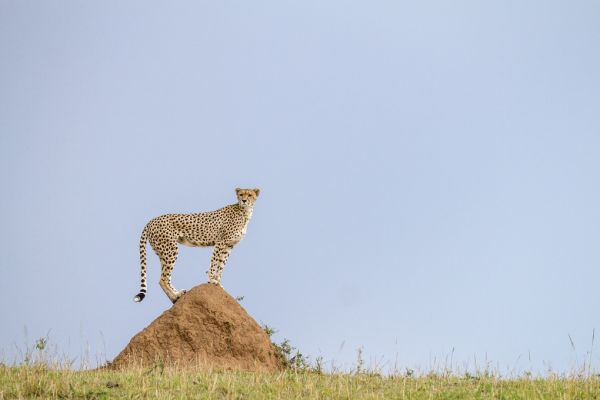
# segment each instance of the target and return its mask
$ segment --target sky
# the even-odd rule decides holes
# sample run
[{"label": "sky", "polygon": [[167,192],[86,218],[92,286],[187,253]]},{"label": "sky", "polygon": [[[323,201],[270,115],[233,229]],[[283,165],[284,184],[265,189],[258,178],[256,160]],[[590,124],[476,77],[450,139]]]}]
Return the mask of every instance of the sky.
[{"label": "sky", "polygon": [[[600,369],[600,351],[591,340],[600,326],[600,27],[600,4],[595,1],[255,1],[57,1],[0,0],[0,337],[0,361],[14,362],[41,337],[75,365],[112,360],[134,335],[171,305],[158,285],[159,260],[148,247],[149,291],[142,304],[131,301],[139,288],[139,236],[146,222],[160,214],[210,211],[235,202],[235,186],[262,189],[245,239],[233,249],[221,283],[258,322],[276,328],[275,342],[288,338],[302,353],[336,368],[353,368],[360,348],[367,367],[385,370],[492,367],[503,373],[528,370],[570,372],[587,360]],[[205,283],[211,248],[181,248],[172,281],[178,290]]]}]

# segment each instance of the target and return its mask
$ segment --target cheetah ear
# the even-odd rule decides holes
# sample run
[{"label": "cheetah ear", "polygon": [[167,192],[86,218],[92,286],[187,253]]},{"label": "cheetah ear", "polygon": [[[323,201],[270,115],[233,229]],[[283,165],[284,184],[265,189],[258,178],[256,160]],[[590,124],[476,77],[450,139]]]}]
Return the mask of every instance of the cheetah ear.
[{"label": "cheetah ear", "polygon": [[236,195],[238,195],[239,193],[242,189],[238,187],[235,189]]},{"label": "cheetah ear", "polygon": [[256,188],[252,190],[255,192],[256,197],[258,197],[260,192],[260,189]]}]

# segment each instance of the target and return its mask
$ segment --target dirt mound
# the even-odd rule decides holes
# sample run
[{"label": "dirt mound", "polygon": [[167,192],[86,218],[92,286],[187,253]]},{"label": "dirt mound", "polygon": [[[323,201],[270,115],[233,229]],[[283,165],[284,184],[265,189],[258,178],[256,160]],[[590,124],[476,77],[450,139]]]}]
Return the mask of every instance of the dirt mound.
[{"label": "dirt mound", "polygon": [[233,298],[220,287],[210,284],[203,284],[193,288],[178,300],[172,307],[157,318],[146,328],[134,336],[126,347],[107,367],[118,369],[139,366],[149,366],[161,363],[183,367],[220,368],[241,370],[275,370],[281,368],[281,362],[269,337],[264,331]]}]

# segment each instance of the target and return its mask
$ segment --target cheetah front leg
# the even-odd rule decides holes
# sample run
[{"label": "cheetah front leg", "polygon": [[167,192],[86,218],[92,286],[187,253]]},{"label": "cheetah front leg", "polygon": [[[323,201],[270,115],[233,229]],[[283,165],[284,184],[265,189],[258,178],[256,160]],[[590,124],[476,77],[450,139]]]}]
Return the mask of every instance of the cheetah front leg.
[{"label": "cheetah front leg", "polygon": [[222,273],[225,265],[228,259],[230,253],[233,246],[223,243],[215,244],[211,260],[211,264],[210,268],[208,272],[208,282],[222,287],[220,282]]}]

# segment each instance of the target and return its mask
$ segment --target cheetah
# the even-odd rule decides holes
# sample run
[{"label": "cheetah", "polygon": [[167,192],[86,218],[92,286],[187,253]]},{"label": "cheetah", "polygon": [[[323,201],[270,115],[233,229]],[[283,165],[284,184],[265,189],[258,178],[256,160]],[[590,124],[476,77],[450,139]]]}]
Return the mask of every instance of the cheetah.
[{"label": "cheetah", "polygon": [[238,203],[229,205],[214,211],[191,214],[166,214],[153,219],[145,226],[142,232],[139,245],[141,270],[141,284],[140,291],[134,298],[134,302],[141,302],[147,293],[146,272],[146,243],[149,241],[154,251],[159,257],[161,265],[161,277],[159,283],[169,299],[174,303],[186,292],[176,290],[171,284],[171,276],[178,253],[178,244],[194,247],[203,246],[214,246],[208,276],[208,282],[222,287],[220,280],[226,262],[233,247],[242,240],[246,233],[248,224],[252,216],[253,208],[260,191],[259,189],[245,189],[235,188]]}]

